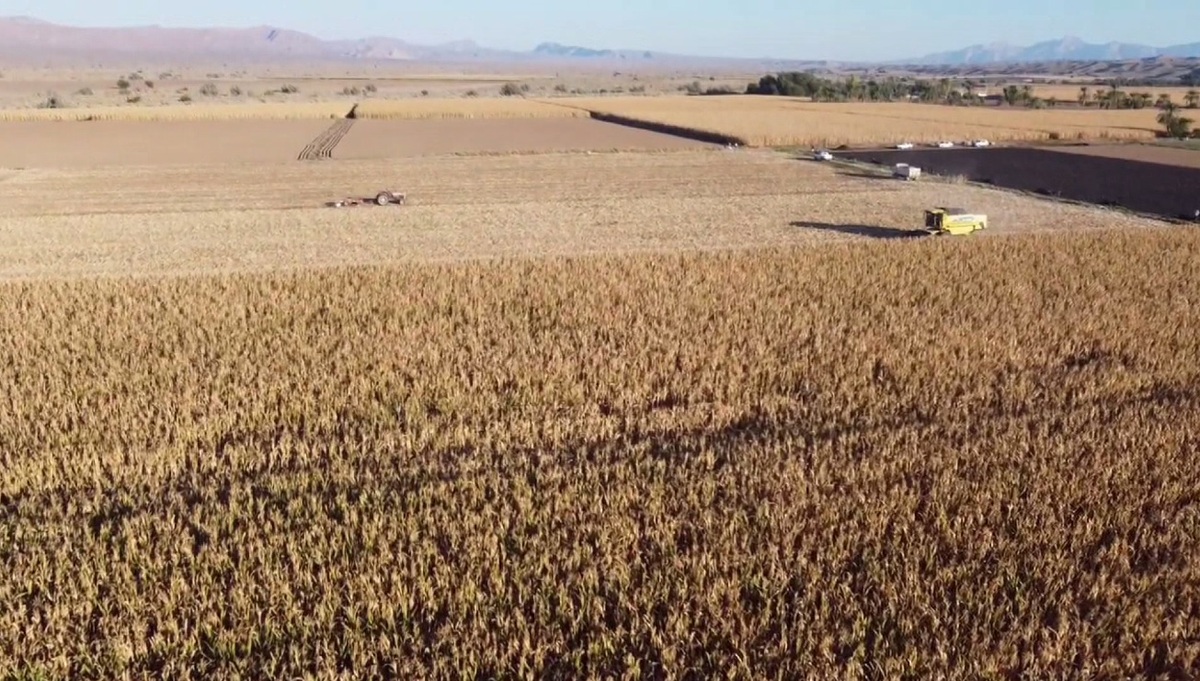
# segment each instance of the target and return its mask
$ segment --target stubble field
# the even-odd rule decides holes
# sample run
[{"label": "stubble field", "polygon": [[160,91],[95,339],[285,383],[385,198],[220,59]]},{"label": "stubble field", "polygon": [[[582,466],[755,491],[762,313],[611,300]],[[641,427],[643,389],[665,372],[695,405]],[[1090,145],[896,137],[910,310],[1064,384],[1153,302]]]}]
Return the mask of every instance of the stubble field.
[{"label": "stubble field", "polygon": [[[0,678],[983,678],[1177,675],[1200,664],[1200,466],[1196,459],[1200,233],[1116,213],[957,184],[892,182],[764,151],[702,149],[648,152],[268,161],[57,166],[0,172],[0,440]],[[923,208],[952,203],[989,213],[991,232],[966,239],[894,239],[920,226]],[[323,202],[388,187],[410,192],[407,207],[323,208]]]},{"label": "stubble field", "polygon": [[[923,208],[950,202],[990,213],[991,237],[1062,229],[1085,230],[1152,225],[1149,221],[1091,208],[1046,203],[1027,197],[954,184],[892,182],[835,171],[831,167],[767,152],[716,150],[651,153],[546,154],[260,164],[43,169],[15,172],[0,180],[7,199],[0,207],[0,278],[223,272],[387,262],[659,251],[737,249],[896,237],[923,225]],[[325,208],[325,202],[347,196],[371,196],[385,186],[410,193],[406,207]],[[71,201],[59,200],[69,186]]]}]

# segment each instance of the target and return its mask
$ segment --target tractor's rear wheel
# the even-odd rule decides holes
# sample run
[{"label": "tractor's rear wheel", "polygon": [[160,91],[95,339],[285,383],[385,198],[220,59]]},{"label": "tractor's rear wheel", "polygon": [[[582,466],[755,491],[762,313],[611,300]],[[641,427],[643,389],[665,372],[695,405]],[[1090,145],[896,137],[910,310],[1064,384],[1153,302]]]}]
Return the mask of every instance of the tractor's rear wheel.
[{"label": "tractor's rear wheel", "polygon": [[381,192],[376,196],[375,200],[376,204],[380,206],[384,206],[390,203],[392,199],[391,195],[387,192]]}]

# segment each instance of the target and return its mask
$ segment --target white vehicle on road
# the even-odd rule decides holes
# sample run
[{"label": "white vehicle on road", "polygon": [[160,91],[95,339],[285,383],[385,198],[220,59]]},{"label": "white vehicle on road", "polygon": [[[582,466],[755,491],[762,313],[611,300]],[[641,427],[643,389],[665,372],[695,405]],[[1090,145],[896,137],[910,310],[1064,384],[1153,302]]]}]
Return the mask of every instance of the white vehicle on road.
[{"label": "white vehicle on road", "polygon": [[827,150],[822,149],[820,150],[814,150],[813,155],[814,160],[823,161],[830,161],[834,158],[832,154]]},{"label": "white vehicle on road", "polygon": [[954,142],[946,141],[940,142],[935,145],[940,148],[951,148],[955,146]]},{"label": "white vehicle on road", "polygon": [[911,143],[906,142],[895,145],[895,148],[901,150],[911,149],[915,146]]},{"label": "white vehicle on road", "polygon": [[979,148],[988,147],[992,145],[988,140],[984,139],[979,139],[981,140],[976,140],[972,143],[974,147]]}]

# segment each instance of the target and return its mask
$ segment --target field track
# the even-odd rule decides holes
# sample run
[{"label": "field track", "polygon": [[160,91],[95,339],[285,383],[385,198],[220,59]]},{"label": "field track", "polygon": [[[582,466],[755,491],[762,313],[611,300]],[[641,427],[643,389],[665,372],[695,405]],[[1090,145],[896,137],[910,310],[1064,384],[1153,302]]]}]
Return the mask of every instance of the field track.
[{"label": "field track", "polygon": [[354,123],[353,119],[345,118],[337,121],[324,131],[304,148],[298,156],[298,160],[311,160],[331,158],[334,149],[350,130]]}]

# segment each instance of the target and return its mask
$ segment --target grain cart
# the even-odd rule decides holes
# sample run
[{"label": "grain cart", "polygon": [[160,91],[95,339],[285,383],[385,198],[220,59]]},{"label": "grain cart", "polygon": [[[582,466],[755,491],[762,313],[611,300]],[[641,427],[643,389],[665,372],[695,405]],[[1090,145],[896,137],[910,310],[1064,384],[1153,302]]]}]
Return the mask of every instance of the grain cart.
[{"label": "grain cart", "polygon": [[933,234],[966,235],[987,228],[987,216],[983,214],[972,213],[960,208],[937,207],[925,211],[925,230]]}]

